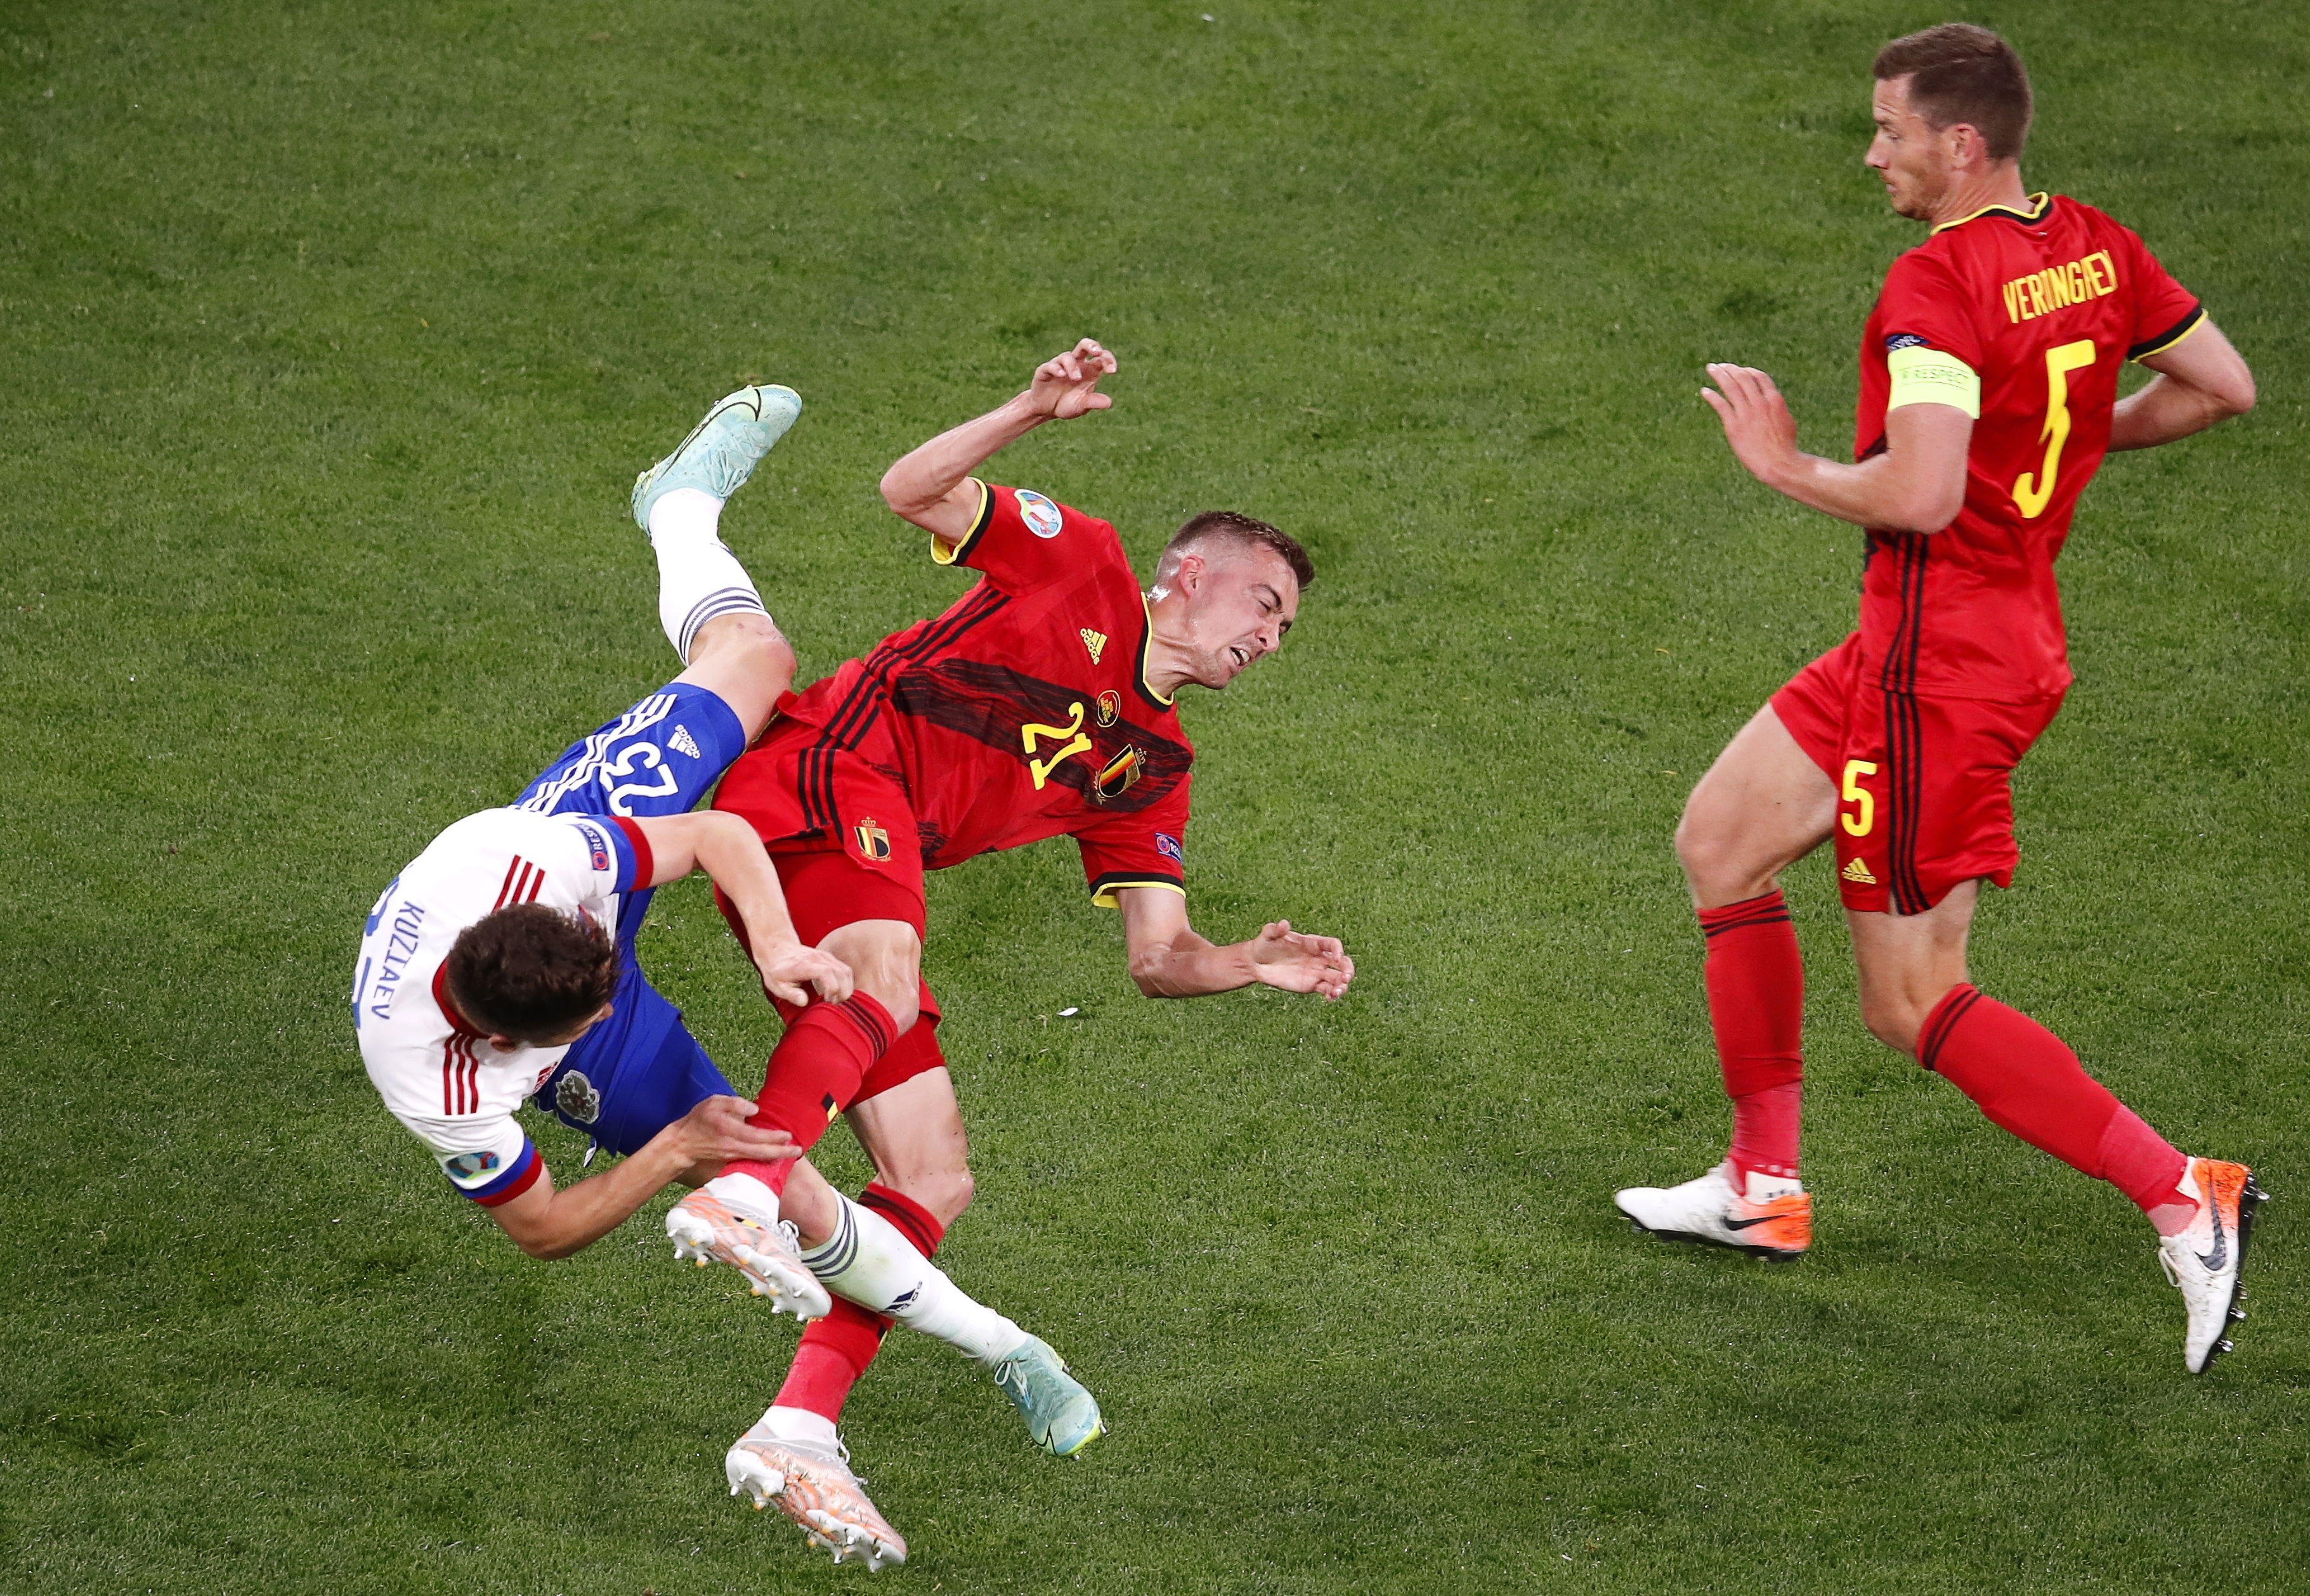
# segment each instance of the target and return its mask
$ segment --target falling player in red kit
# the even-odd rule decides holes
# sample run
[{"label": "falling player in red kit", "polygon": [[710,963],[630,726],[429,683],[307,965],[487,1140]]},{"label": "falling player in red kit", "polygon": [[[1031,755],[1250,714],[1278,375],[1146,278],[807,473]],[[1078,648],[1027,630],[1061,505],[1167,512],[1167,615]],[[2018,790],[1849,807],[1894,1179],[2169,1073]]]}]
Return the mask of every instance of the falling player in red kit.
[{"label": "falling player in red kit", "polygon": [[[1706,939],[1706,991],[1735,1127],[1725,1163],[1684,1186],[1623,1190],[1617,1204],[1644,1229],[1789,1258],[1810,1245],[1811,1203],[1798,1180],[1802,967],[1778,872],[1833,838],[1868,1027],[1876,1037],[1953,1082],[2002,1128],[2124,1193],[2157,1227],[2162,1264],[2187,1303],[2186,1367],[2201,1373],[2225,1347],[2257,1192],[2244,1165],[2184,1156],[2084,1071],[2071,1050],[2040,1025],[1969,984],[1966,941],[1983,880],[2006,886],[2015,864],[2010,773],[2054,716],[2071,680],[2054,567],[2079,497],[2107,451],[2167,444],[2252,407],[2254,381],[2238,354],[2132,232],[2075,199],[2026,195],[2018,165],[2031,112],[2028,79],[2010,46],[1984,29],[1952,23],[1892,42],[1874,62],[1876,134],[1867,155],[1898,213],[1932,225],[1926,240],[1894,263],[1864,334],[1854,465],[1800,454],[1790,412],[1765,372],[1712,364],[1707,398],[1741,464],[1770,488],[1867,530],[1860,629],[1781,690],[1737,735],[1692,793],[1676,839]],[[2118,399],[2119,374],[2129,360],[2157,374],[2138,394]]]},{"label": "falling player in red kit", "polygon": [[[835,1421],[891,1318],[914,1324],[925,1305],[916,1281],[949,1289],[925,1261],[972,1196],[962,1123],[934,1030],[940,1013],[921,977],[925,872],[1064,833],[1078,842],[1093,902],[1120,910],[1132,977],[1149,997],[1213,994],[1259,984],[1338,999],[1354,975],[1341,942],[1275,923],[1232,947],[1211,944],[1189,926],[1183,879],[1192,750],[1179,724],[1173,695],[1189,683],[1218,690],[1281,644],[1315,570],[1299,544],[1271,525],[1226,511],[1194,516],[1169,541],[1144,594],[1112,526],[1030,490],[984,484],[972,475],[988,457],[1044,423],[1104,410],[1114,357],[1090,340],[1038,369],[1027,392],[916,448],[889,470],[881,489],[894,512],[932,533],[931,558],[981,575],[945,614],[908,628],[781,705],[769,730],[725,776],[715,806],[749,820],[774,859],[800,939],[848,963],[857,984],[848,1002],[783,1007],[792,1024],[769,1061],[754,1125],[786,1129],[804,1149],[845,1113],[878,1175],[855,1202],[788,1164],[737,1163],[675,1208],[667,1225],[683,1255],[733,1263],[777,1295],[775,1274],[798,1262],[837,1299],[807,1330],[777,1403],[729,1453],[732,1488],[778,1504],[821,1541],[873,1562],[904,1557],[904,1546],[848,1474]],[[964,1298],[938,1333],[977,1350],[1046,1451],[1071,1456],[1102,1431],[1098,1407],[1049,1347]],[[880,1293],[892,1305],[882,1316],[852,1305]]]}]

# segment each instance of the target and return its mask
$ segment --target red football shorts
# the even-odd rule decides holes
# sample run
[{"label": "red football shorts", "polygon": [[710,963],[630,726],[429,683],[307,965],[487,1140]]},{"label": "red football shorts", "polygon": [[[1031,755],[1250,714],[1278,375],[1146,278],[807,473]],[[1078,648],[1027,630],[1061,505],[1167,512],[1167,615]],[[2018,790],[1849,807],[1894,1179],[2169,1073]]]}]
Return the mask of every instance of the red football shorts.
[{"label": "red football shorts", "polygon": [[[871,918],[903,921],[921,938],[926,933],[924,874],[916,821],[903,788],[851,753],[828,747],[817,727],[780,716],[723,779],[713,806],[747,819],[763,840],[777,872],[799,941],[815,946],[843,925]],[[926,982],[919,987],[920,1019],[868,1071],[853,1102],[866,1100],[944,1063],[934,1032],[942,1013]],[[830,806],[853,819],[830,825],[814,821],[812,797],[820,807]],[[715,898],[742,945],[745,932],[727,899],[717,889]],[[789,1022],[799,1011],[779,1002],[776,1006]]]},{"label": "red football shorts", "polygon": [[1799,744],[1837,786],[1839,799],[1833,834],[1840,892],[1848,911],[1914,915],[1932,908],[1962,881],[1982,877],[2006,888],[2018,861],[2010,783],[2012,770],[2059,710],[2061,696],[2019,702],[1926,697],[1881,689],[1863,681],[1858,632],[1809,664],[1771,698],[1772,708]]}]

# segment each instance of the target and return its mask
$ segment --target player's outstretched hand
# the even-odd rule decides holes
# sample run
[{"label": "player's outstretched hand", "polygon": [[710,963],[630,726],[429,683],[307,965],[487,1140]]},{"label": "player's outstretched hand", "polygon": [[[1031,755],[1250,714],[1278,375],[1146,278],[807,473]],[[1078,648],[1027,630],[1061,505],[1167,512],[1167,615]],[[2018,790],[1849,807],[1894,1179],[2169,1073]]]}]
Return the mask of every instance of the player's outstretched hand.
[{"label": "player's outstretched hand", "polygon": [[746,1123],[758,1110],[755,1103],[733,1096],[716,1096],[702,1100],[668,1130],[679,1141],[690,1167],[701,1167],[710,1172],[732,1161],[778,1162],[801,1157],[803,1150],[785,1131],[754,1126]]},{"label": "player's outstretched hand", "polygon": [[1090,412],[1111,407],[1113,398],[1096,390],[1099,380],[1118,369],[1116,357],[1094,340],[1085,338],[1072,349],[1037,368],[1028,395],[1037,412],[1055,419],[1073,419]]},{"label": "player's outstretched hand", "polygon": [[826,1002],[843,1002],[853,993],[854,974],[844,961],[822,950],[795,941],[756,951],[755,961],[768,990],[780,1001],[799,1006],[807,1003],[811,990]]},{"label": "player's outstretched hand", "polygon": [[1339,939],[1296,933],[1287,920],[1266,924],[1249,946],[1254,969],[1261,983],[1287,991],[1317,993],[1330,1002],[1342,997],[1354,976],[1354,964]]},{"label": "player's outstretched hand", "polygon": [[1719,389],[1702,388],[1700,396],[1716,412],[1736,456],[1759,481],[1776,487],[1784,471],[1798,458],[1796,424],[1770,376],[1759,369],[1715,362],[1704,369]]}]

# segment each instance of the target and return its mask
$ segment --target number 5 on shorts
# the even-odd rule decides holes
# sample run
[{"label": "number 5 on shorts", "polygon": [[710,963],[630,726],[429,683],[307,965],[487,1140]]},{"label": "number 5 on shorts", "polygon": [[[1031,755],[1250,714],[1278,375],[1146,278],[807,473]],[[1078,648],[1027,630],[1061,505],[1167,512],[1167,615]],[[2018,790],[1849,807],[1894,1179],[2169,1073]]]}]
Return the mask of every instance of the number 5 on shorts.
[{"label": "number 5 on shorts", "polygon": [[1876,764],[1855,759],[1848,761],[1845,768],[1842,784],[1841,802],[1857,804],[1858,814],[1839,814],[1840,822],[1846,833],[1855,837],[1865,837],[1873,830],[1874,812],[1873,794],[1858,785],[1858,777],[1876,775],[1879,768]]}]

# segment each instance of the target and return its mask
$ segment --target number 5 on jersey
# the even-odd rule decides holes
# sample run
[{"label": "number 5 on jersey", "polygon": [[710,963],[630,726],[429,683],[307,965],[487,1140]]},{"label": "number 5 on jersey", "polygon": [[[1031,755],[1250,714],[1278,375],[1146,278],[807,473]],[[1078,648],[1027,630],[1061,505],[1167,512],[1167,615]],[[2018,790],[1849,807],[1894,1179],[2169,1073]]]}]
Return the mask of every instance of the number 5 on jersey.
[{"label": "number 5 on jersey", "polygon": [[2046,446],[2040,473],[2023,473],[2015,481],[2012,499],[2025,518],[2034,519],[2043,514],[2053,497],[2062,451],[2071,429],[2067,377],[2070,371],[2090,367],[2096,359],[2096,347],[2091,340],[2080,340],[2048,350],[2045,356],[2048,391],[2047,410],[2041,438]]}]

